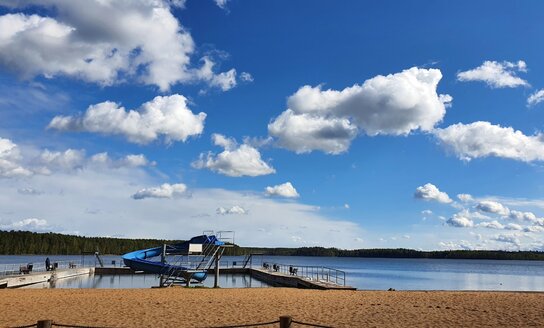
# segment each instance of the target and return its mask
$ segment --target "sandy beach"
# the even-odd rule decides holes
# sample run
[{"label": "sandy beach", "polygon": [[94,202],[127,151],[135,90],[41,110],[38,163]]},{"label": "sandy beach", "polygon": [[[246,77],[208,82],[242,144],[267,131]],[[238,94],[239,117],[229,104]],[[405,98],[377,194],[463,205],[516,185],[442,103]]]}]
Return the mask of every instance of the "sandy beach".
[{"label": "sandy beach", "polygon": [[0,326],[5,327],[30,324],[42,319],[50,319],[63,324],[116,327],[201,327],[255,323],[275,321],[282,315],[289,315],[299,321],[337,327],[489,327],[506,326],[513,327],[544,326],[544,293],[505,292],[377,291],[325,291],[282,288],[226,289],[184,288],[163,289],[133,289],[129,290],[109,289],[20,289],[0,291]]}]

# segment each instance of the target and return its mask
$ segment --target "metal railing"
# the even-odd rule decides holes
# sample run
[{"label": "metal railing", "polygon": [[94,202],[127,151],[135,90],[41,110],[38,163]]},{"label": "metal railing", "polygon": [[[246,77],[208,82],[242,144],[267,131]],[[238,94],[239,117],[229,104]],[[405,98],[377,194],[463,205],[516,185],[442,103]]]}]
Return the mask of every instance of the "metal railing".
[{"label": "metal railing", "polygon": [[[43,272],[47,271],[46,269],[45,262],[36,263],[32,262],[28,262],[26,263],[0,264],[0,276],[16,275],[25,273],[38,272]],[[77,260],[69,260],[59,261],[51,260],[51,266],[55,269],[61,269],[74,268],[81,267],[82,262]]]},{"label": "metal railing", "polygon": [[321,266],[312,266],[290,265],[274,263],[264,262],[263,264],[263,268],[271,272],[277,272],[285,274],[298,276],[313,281],[330,283],[342,286],[346,286],[346,272],[337,269]]}]

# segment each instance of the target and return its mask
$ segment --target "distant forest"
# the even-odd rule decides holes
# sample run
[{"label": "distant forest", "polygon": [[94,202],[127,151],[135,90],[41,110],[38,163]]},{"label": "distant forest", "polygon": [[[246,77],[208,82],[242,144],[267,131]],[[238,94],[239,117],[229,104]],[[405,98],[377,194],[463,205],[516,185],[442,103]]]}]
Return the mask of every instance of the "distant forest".
[{"label": "distant forest", "polygon": [[24,231],[0,231],[0,254],[5,255],[67,255],[80,254],[83,252],[94,252],[98,251],[101,254],[122,254],[136,250],[154,247],[164,244],[177,243],[181,241],[146,239],[133,239],[98,237],[86,237],[53,233],[39,233]]},{"label": "distant forest", "polygon": [[[86,237],[60,234],[56,233],[40,233],[21,231],[0,231],[0,255],[28,255],[32,254],[57,255],[71,255],[97,251],[101,254],[119,255],[136,250],[159,246],[165,243],[170,244],[181,242],[180,240],[133,239],[98,237]],[[486,259],[509,260],[544,260],[544,252],[530,251],[519,251],[515,252],[486,250],[474,250],[420,251],[409,249],[368,249],[346,250],[334,248],[313,247],[291,248],[268,248],[242,247],[236,245],[226,249],[224,255],[240,255],[255,254],[291,256],[319,256],[342,257],[391,258],[418,258],[441,259]]]}]

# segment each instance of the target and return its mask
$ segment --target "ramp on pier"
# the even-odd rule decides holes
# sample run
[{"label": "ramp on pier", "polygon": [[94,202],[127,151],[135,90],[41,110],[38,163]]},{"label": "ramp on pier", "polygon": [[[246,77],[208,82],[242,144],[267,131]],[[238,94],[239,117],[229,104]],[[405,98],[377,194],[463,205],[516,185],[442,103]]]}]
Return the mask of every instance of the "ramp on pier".
[{"label": "ramp on pier", "polygon": [[92,275],[94,272],[94,268],[69,268],[65,269],[60,269],[49,271],[37,272],[33,272],[26,274],[11,275],[5,276],[0,277],[0,288],[15,288],[27,286],[36,284],[41,283],[53,281],[66,278],[85,275]]}]

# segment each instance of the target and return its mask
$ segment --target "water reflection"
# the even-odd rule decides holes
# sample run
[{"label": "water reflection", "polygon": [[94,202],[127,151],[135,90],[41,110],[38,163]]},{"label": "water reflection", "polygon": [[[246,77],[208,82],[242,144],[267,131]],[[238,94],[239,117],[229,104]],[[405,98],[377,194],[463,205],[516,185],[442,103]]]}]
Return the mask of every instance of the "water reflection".
[{"label": "water reflection", "polygon": [[[459,260],[431,259],[404,259],[358,258],[310,257],[263,256],[252,263],[257,268],[262,262],[299,265],[324,266],[346,271],[346,283],[359,289],[370,290],[385,290],[391,287],[400,290],[498,290],[521,291],[544,291],[544,261]],[[158,285],[158,277],[154,275],[139,275],[113,276],[79,277],[57,281],[52,288],[148,288]],[[268,287],[268,285],[248,276],[229,274],[221,274],[219,283],[222,288]],[[0,256],[0,267],[5,263],[42,263],[46,256]],[[242,262],[243,257],[234,257],[224,256],[221,265],[232,266],[234,262]],[[77,256],[50,256],[51,260],[70,261],[82,258]],[[114,260],[120,265],[119,256],[103,256],[104,262],[109,263]],[[204,286],[213,287],[213,278],[212,274],[204,281]],[[87,258],[86,263],[92,265],[92,258]],[[49,288],[39,284],[36,288]]]},{"label": "water reflection", "polygon": [[[114,288],[118,289],[137,288],[149,288],[159,286],[159,278],[157,275],[145,274],[135,274],[133,275],[93,275],[72,277],[44,283],[35,284],[24,288],[80,288],[84,289],[91,288]],[[243,274],[220,274],[219,279],[219,286],[222,288],[239,288],[262,287],[270,287],[270,285]],[[197,284],[198,286],[213,287],[214,283],[214,277],[210,276],[201,284]]]}]

